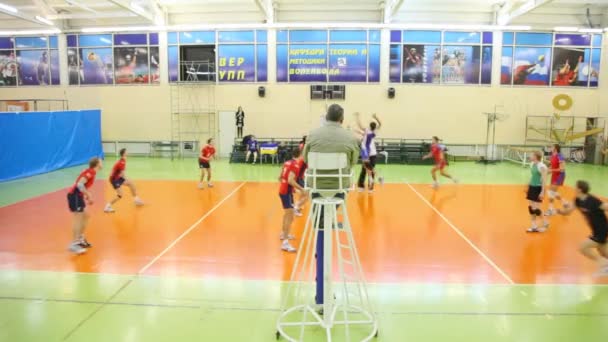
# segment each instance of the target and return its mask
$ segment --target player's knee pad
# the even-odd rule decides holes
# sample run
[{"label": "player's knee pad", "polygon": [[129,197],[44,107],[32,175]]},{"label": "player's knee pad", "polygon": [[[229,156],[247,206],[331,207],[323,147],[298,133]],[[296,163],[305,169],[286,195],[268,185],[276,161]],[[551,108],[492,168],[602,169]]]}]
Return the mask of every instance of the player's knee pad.
[{"label": "player's knee pad", "polygon": [[531,215],[535,215],[535,211],[533,207],[532,206],[528,206],[530,216]]},{"label": "player's knee pad", "polygon": [[535,209],[535,215],[538,216],[542,216],[542,210],[539,209]]},{"label": "player's knee pad", "polygon": [[557,192],[552,190],[548,190],[548,195],[549,199],[553,200],[554,199],[558,196]]}]

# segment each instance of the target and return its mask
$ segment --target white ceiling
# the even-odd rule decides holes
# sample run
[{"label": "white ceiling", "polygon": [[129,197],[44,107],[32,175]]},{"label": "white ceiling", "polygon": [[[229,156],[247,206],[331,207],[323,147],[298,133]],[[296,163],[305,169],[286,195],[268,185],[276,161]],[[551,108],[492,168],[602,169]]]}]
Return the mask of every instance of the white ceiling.
[{"label": "white ceiling", "polygon": [[[568,26],[589,26],[586,13],[589,8],[591,22],[596,27],[607,27],[608,0],[384,0],[109,0],[0,0],[0,4],[12,6],[18,9],[17,17],[0,12],[0,30],[51,28],[46,25],[37,23],[36,16],[52,19],[55,26],[64,29],[78,29],[86,27],[153,25],[161,17],[167,25],[233,23],[263,23],[273,15],[274,22],[295,22],[308,23],[315,22],[382,23],[386,20],[395,23],[474,24],[494,24],[496,12],[504,5],[503,12],[514,13],[522,4],[531,3],[539,6],[509,20],[511,24],[541,27]],[[266,13],[265,8],[273,8],[270,13]],[[388,13],[385,17],[384,7]]]}]

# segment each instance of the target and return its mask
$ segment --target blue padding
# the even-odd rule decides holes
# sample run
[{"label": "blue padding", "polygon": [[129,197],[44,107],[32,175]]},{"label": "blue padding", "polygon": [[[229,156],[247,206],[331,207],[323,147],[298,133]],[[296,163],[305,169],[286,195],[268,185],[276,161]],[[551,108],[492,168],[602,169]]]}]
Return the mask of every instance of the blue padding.
[{"label": "blue padding", "polygon": [[86,163],[92,156],[102,157],[101,130],[101,110],[82,110],[80,111],[36,112],[13,113],[9,112],[0,113],[0,181],[7,181],[49,172],[59,169]]}]

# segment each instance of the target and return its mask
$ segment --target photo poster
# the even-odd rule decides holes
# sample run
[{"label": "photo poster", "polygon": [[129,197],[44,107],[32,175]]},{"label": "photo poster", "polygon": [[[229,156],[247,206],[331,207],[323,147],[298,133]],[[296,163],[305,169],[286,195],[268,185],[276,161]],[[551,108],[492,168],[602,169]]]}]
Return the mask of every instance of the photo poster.
[{"label": "photo poster", "polygon": [[393,44],[390,46],[389,57],[389,78],[390,82],[402,82],[401,68],[402,60],[401,56],[402,50],[402,46],[397,44]]},{"label": "photo poster", "polygon": [[149,48],[149,56],[150,78],[150,83],[156,84],[160,83],[160,66],[159,51],[159,47],[155,46]]},{"label": "photo poster", "polygon": [[79,51],[75,48],[68,48],[67,52],[68,76],[69,81],[69,85],[79,85],[83,78],[82,61]]},{"label": "photo poster", "polygon": [[255,56],[255,48],[253,44],[242,45],[238,44],[225,45],[219,44],[218,63],[218,78],[220,82],[255,82],[255,65],[256,61]]},{"label": "photo poster", "polygon": [[513,56],[513,47],[503,47],[502,51],[501,64],[501,85],[512,85]]},{"label": "photo poster", "polygon": [[601,50],[599,49],[593,49],[592,51],[591,68],[589,71],[590,82],[590,86],[593,87],[598,87],[599,83],[600,64],[601,58]]},{"label": "photo poster", "polygon": [[481,84],[491,84],[492,76],[492,66],[493,52],[493,48],[489,46],[484,46],[482,49],[482,53],[481,76]]},{"label": "photo poster", "polygon": [[439,45],[416,45],[408,44],[403,46],[403,68],[402,83],[439,83],[441,75],[441,50]]},{"label": "photo poster", "polygon": [[179,47],[177,46],[169,46],[168,49],[168,61],[169,81],[172,82],[177,82],[179,79]]},{"label": "photo poster", "polygon": [[148,47],[118,47],[114,49],[114,68],[116,84],[145,84],[150,83],[148,52]]},{"label": "photo poster", "polygon": [[331,44],[329,51],[329,82],[367,82],[367,71],[368,49],[366,44]]},{"label": "photo poster", "polygon": [[17,59],[19,67],[19,85],[46,85],[50,84],[50,57],[47,50],[19,50],[17,53]]},{"label": "photo poster", "polygon": [[556,47],[553,52],[554,56],[553,68],[553,77],[552,84],[555,86],[587,86],[590,72],[589,62],[591,58],[590,53],[590,49],[578,48],[566,48]]},{"label": "photo poster", "polygon": [[0,86],[17,86],[17,78],[18,68],[16,56],[12,50],[0,50]]},{"label": "photo poster", "polygon": [[544,86],[549,85],[550,72],[549,67],[551,64],[551,49],[547,47],[523,47],[519,48],[515,48],[513,68],[513,85],[535,85]]},{"label": "photo poster", "polygon": [[58,50],[52,49],[54,50],[50,50],[50,62],[51,84],[53,85],[59,85],[60,83],[60,69],[59,50]]},{"label": "photo poster", "polygon": [[289,81],[294,82],[327,82],[327,55],[328,53],[326,44],[294,44],[289,46]]},{"label": "photo poster", "polygon": [[81,58],[82,66],[81,80],[80,84],[84,85],[107,84],[113,84],[113,53],[111,48],[80,48],[79,54]]},{"label": "photo poster", "polygon": [[445,46],[442,55],[442,82],[445,84],[479,84],[480,74],[481,51],[479,46]]}]

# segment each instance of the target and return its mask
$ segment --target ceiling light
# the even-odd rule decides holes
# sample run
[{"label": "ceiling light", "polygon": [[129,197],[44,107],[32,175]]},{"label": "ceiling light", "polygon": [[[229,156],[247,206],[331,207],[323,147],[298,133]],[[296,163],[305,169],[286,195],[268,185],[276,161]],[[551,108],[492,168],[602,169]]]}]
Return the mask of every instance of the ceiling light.
[{"label": "ceiling light", "polygon": [[49,29],[45,30],[30,30],[8,31],[0,31],[0,36],[6,36],[25,35],[48,35],[57,34],[61,33],[61,30],[57,29]]},{"label": "ceiling light", "polygon": [[580,31],[578,32],[585,33],[602,33],[603,31],[603,29],[594,29],[586,28],[582,28],[578,30]]},{"label": "ceiling light", "polygon": [[86,33],[92,33],[113,32],[122,32],[145,31],[161,31],[165,30],[165,26],[134,26],[130,27],[97,27],[85,28],[81,29],[81,32]]},{"label": "ceiling light", "polygon": [[0,3],[0,9],[3,10],[13,13],[17,13],[19,11],[16,8],[5,4]]},{"label": "ceiling light", "polygon": [[561,32],[578,32],[579,30],[579,28],[577,27],[554,27],[554,31]]},{"label": "ceiling light", "polygon": [[35,19],[45,24],[52,26],[54,26],[54,23],[47,19],[39,16],[35,16]]}]

